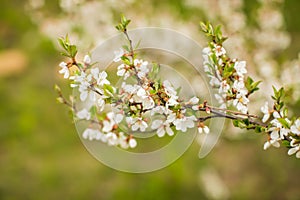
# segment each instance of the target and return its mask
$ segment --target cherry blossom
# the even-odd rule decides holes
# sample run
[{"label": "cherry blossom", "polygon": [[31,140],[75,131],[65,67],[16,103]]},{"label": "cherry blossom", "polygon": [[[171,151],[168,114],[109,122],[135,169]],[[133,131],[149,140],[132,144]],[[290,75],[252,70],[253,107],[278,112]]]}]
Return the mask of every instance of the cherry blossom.
[{"label": "cherry blossom", "polygon": [[103,132],[102,134],[99,130],[87,128],[83,133],[82,136],[84,139],[95,140],[93,139],[97,140],[101,140],[102,137],[104,137]]},{"label": "cherry blossom", "polygon": [[270,117],[271,112],[270,111],[268,106],[268,102],[265,102],[265,104],[262,108],[261,106],[261,111],[264,115],[262,121],[264,124],[267,120],[268,122],[268,120]]},{"label": "cherry blossom", "polygon": [[90,112],[85,108],[76,113],[76,116],[80,119],[90,120],[91,116]]},{"label": "cherry blossom", "polygon": [[142,118],[138,117],[134,118],[132,117],[128,117],[127,116],[126,121],[128,124],[129,125],[130,125],[132,130],[134,131],[138,131],[136,130],[140,129],[140,131],[144,132],[148,126],[148,125]]},{"label": "cherry blossom", "polygon": [[295,134],[300,136],[300,119],[298,119],[293,123],[295,124],[291,126],[291,132]]},{"label": "cherry blossom", "polygon": [[118,62],[121,61],[121,58],[124,54],[125,53],[123,49],[121,47],[118,51],[114,51],[115,56],[113,60],[114,62]]},{"label": "cherry blossom", "polygon": [[67,63],[63,62],[62,62],[58,65],[63,69],[59,70],[60,75],[61,74],[64,74],[64,78],[66,79],[69,78],[70,72],[69,73],[69,68],[67,67]]},{"label": "cherry blossom", "polygon": [[173,136],[174,134],[173,130],[170,128],[170,124],[167,119],[166,121],[160,120],[156,120],[152,122],[152,124],[151,128],[153,129],[157,129],[157,133],[158,137],[163,137],[165,134],[166,132],[169,136]]},{"label": "cherry blossom", "polygon": [[91,63],[91,57],[89,55],[85,55],[83,61],[85,65],[90,65]]}]

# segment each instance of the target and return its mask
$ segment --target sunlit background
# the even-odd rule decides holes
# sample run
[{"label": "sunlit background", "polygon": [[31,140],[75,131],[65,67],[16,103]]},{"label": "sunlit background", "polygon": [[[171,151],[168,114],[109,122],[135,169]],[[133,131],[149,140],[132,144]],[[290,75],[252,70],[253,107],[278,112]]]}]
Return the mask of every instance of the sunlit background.
[{"label": "sunlit background", "polygon": [[[222,24],[226,33],[230,38],[226,45],[230,55],[247,61],[249,73],[258,80],[264,81],[256,99],[252,99],[252,110],[257,112],[270,93],[272,84],[285,86],[289,89],[286,99],[290,101],[290,114],[300,116],[300,65],[298,52],[300,51],[300,1],[294,0],[156,0],[149,1],[127,0],[120,1],[114,0],[99,1],[91,0],[63,0],[59,1],[41,0],[1,0],[0,19],[0,162],[1,169],[0,180],[0,199],[300,199],[300,160],[288,155],[285,148],[262,150],[266,137],[252,132],[242,132],[233,128],[228,124],[218,144],[206,158],[198,159],[199,146],[196,141],[181,158],[167,168],[147,174],[127,174],[110,169],[99,162],[88,153],[80,141],[67,109],[62,105],[55,103],[56,94],[53,89],[53,84],[68,85],[57,73],[59,62],[63,59],[60,55],[56,38],[69,34],[73,42],[77,44],[82,51],[82,55],[116,32],[113,28],[122,12],[132,20],[131,28],[151,26],[171,28],[186,34],[198,41],[201,46],[205,46],[205,41],[198,29],[199,21],[208,20],[216,24]],[[65,85],[66,92],[72,91]]]}]

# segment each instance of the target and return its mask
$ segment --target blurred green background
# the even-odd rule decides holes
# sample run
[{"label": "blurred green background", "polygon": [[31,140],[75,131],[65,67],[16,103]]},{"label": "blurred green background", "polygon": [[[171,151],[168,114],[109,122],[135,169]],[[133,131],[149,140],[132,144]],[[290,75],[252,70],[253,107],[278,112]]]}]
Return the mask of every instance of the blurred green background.
[{"label": "blurred green background", "polygon": [[[81,142],[66,108],[55,102],[56,95],[53,89],[53,84],[67,85],[57,74],[58,64],[62,59],[57,48],[57,42],[52,38],[63,36],[58,34],[51,37],[41,30],[41,19],[36,21],[41,14],[48,17],[57,16],[64,18],[70,15],[76,15],[76,9],[70,14],[62,9],[59,1],[35,1],[44,3],[37,10],[32,1],[9,0],[1,0],[0,25],[0,162],[1,169],[0,180],[0,199],[300,199],[300,160],[287,155],[285,148],[264,150],[262,148],[265,138],[251,133],[241,133],[237,138],[224,135],[212,152],[205,159],[197,159],[199,147],[196,141],[182,157],[170,166],[161,170],[146,174],[129,174],[116,171],[105,166],[91,156],[84,147]],[[129,1],[131,8],[130,13],[139,12],[139,15],[129,15],[133,20],[144,17],[151,25],[151,18],[156,18],[156,14],[144,16],[142,8],[144,3],[157,12],[162,11],[180,24],[191,24],[197,30],[198,21],[209,19],[198,7],[187,6],[183,0],[170,0],[162,1],[155,0],[142,2]],[[287,59],[295,59],[300,48],[300,20],[299,15],[300,1],[294,0],[286,0],[280,6],[286,24],[285,29],[291,36],[291,45],[282,54]],[[259,2],[244,0],[242,10],[247,18],[246,23],[255,26],[255,22],[250,21],[254,11],[259,6]],[[110,12],[112,21],[101,25],[113,27],[121,11],[126,14],[126,10],[116,9],[119,1],[105,1],[105,5],[117,5],[105,12]],[[299,101],[292,105],[294,112],[300,116]],[[68,88],[64,86],[65,91],[70,92]],[[78,33],[83,30],[74,30]],[[31,4],[34,9],[29,9]],[[94,20],[92,15],[89,20]],[[299,87],[293,90],[299,91]]]}]

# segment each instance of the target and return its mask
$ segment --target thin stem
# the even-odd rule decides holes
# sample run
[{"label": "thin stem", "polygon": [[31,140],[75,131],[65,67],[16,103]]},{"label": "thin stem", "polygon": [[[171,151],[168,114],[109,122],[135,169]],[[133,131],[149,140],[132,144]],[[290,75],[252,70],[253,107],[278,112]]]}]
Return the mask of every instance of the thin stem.
[{"label": "thin stem", "polygon": [[224,109],[211,106],[207,105],[205,106],[211,109],[218,110],[219,110],[230,113],[235,115],[239,115],[244,116],[255,118],[260,118],[256,115],[251,114],[247,114],[235,111]]},{"label": "thin stem", "polygon": [[[216,115],[211,115],[203,118],[203,121],[207,120],[211,118],[221,117],[226,118],[233,120],[241,120],[245,119],[245,118],[237,116],[235,116],[222,112],[221,112],[217,110],[215,110],[211,108],[210,111],[212,113]],[[258,121],[254,121],[253,119],[249,118],[249,122],[254,125],[261,126],[265,126],[263,127],[267,126],[265,124]],[[202,111],[206,111],[206,109],[204,108],[202,108],[198,110]],[[244,115],[247,116],[249,115]],[[233,112],[235,112],[234,110]]]},{"label": "thin stem", "polygon": [[134,49],[132,44],[132,40],[130,38],[126,29],[123,32],[125,36],[129,43],[129,48],[130,50],[129,55],[132,59],[131,64],[132,69],[133,67],[134,73],[134,74],[136,77],[139,85],[142,85],[142,80],[138,77],[138,73],[137,70],[134,65]]}]

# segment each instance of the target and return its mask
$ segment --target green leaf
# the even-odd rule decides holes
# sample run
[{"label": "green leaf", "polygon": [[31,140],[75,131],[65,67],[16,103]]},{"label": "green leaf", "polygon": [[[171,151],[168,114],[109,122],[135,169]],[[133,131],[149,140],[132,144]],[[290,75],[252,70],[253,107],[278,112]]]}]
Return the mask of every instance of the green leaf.
[{"label": "green leaf", "polygon": [[283,118],[277,118],[277,120],[281,123],[284,128],[290,128],[290,124]]},{"label": "green leaf", "polygon": [[76,56],[77,52],[77,47],[74,45],[70,45],[69,48],[69,53],[72,58],[74,58]]},{"label": "green leaf", "polygon": [[258,133],[264,132],[263,131],[261,126],[256,126],[255,128],[255,132]]},{"label": "green leaf", "polygon": [[103,86],[104,92],[106,96],[113,96],[114,92],[115,94],[115,90],[111,85],[107,84],[104,84]]},{"label": "green leaf", "polygon": [[62,38],[58,38],[58,41],[60,45],[64,50],[68,51],[67,45],[65,44],[65,40]]},{"label": "green leaf", "polygon": [[207,26],[204,22],[200,22],[199,24],[201,29],[204,33],[207,33],[208,32],[207,27]]},{"label": "green leaf", "polygon": [[232,121],[233,123],[234,127],[239,127],[239,120],[234,120]]},{"label": "green leaf", "polygon": [[68,53],[64,52],[59,53],[63,56],[68,57],[70,57],[71,59],[71,57]]},{"label": "green leaf", "polygon": [[128,46],[127,45],[123,45],[122,48],[128,52],[130,52],[130,50]]},{"label": "green leaf", "polygon": [[286,147],[290,147],[290,142],[286,140],[282,140],[281,144]]}]

